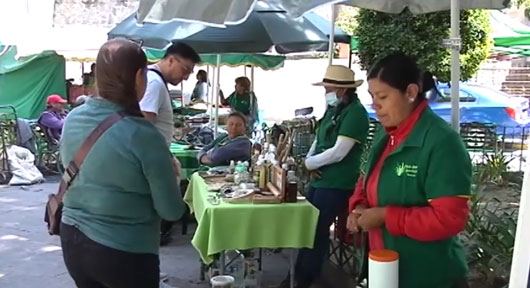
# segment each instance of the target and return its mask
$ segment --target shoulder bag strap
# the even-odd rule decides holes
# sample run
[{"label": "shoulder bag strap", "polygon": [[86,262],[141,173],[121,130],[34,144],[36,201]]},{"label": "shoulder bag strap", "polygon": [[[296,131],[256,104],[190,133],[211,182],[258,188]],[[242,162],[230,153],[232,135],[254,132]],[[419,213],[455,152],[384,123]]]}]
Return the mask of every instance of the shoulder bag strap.
[{"label": "shoulder bag strap", "polygon": [[117,122],[126,116],[125,112],[116,112],[107,118],[96,127],[87,138],[74,156],[73,160],[69,163],[62,177],[57,196],[61,202],[68,188],[77,175],[82,164],[85,158],[93,146],[103,133],[107,130]]},{"label": "shoulder bag strap", "polygon": [[155,73],[160,77],[163,82],[165,86],[169,93],[169,89],[168,84],[163,75],[159,70],[152,68],[148,68],[148,70]]}]

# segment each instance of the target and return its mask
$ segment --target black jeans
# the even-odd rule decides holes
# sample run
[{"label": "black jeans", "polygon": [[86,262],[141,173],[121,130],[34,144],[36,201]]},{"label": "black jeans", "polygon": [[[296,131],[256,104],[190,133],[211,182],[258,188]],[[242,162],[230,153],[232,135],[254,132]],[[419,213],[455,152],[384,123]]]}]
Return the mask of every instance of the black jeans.
[{"label": "black jeans", "polygon": [[351,194],[351,190],[323,188],[317,188],[309,187],[307,195],[307,200],[319,210],[319,215],[316,229],[316,233],[313,248],[311,249],[304,248],[300,250],[296,261],[295,272],[295,277],[297,282],[300,287],[309,287],[316,279],[320,274],[325,258],[328,253],[330,238],[330,234],[329,229],[336,217],[347,209],[348,199]]},{"label": "black jeans", "polygon": [[79,288],[159,288],[159,260],[158,255],[152,254],[145,254],[131,253],[110,248],[97,243],[86,236],[75,227],[61,223],[61,241],[64,260],[69,273]]}]

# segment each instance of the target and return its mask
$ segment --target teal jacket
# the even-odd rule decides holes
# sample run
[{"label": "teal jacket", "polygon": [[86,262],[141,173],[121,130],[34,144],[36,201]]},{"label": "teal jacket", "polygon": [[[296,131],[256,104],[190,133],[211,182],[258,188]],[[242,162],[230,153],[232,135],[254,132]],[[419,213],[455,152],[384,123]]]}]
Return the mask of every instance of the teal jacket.
[{"label": "teal jacket", "polygon": [[[178,220],[184,211],[184,206],[170,158],[170,154],[163,137],[149,121],[135,117],[126,117],[107,130],[94,145],[85,160],[77,177],[65,195],[62,222],[76,227],[89,238],[98,243],[108,247],[128,252],[158,254],[160,231],[160,219]],[[63,163],[69,163],[80,146],[97,125],[121,108],[105,99],[90,99],[83,105],[73,110],[67,117],[62,136],[60,150]]]}]

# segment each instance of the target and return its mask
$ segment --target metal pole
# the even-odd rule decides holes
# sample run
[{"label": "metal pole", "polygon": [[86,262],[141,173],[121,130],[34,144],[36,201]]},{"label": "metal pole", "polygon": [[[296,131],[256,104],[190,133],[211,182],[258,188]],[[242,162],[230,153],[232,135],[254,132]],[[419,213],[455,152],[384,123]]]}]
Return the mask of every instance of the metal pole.
[{"label": "metal pole", "polygon": [[254,68],[256,67],[252,66],[251,67],[251,88],[250,86],[251,91],[254,91]]},{"label": "metal pole", "polygon": [[334,42],[335,30],[334,32],[335,27],[336,9],[335,5],[331,5],[331,30],[329,36],[329,49],[328,53],[329,53],[328,58],[329,62],[328,65],[332,65],[334,52]]},{"label": "metal pole", "polygon": [[294,288],[295,270],[295,262],[294,257],[295,249],[290,249],[289,257],[290,267],[290,288]]},{"label": "metal pole", "polygon": [[530,229],[526,228],[530,225],[530,166],[527,166],[524,176],[517,222],[517,228],[515,236],[515,242],[512,261],[509,288],[529,287],[530,283],[528,283],[530,276],[529,277],[530,249],[528,245],[530,241]]},{"label": "metal pole", "polygon": [[351,70],[352,62],[352,55],[353,53],[351,47],[351,41],[349,45],[348,44],[349,50],[349,57],[348,68],[350,68]]},{"label": "metal pole", "polygon": [[216,75],[216,69],[212,69],[213,74],[212,77],[212,88],[213,88],[211,92],[209,104],[210,110],[210,117],[209,122],[211,126],[213,119],[213,114],[214,104],[213,106],[215,94],[217,90],[215,85]]},{"label": "metal pole", "polygon": [[209,100],[211,92],[209,88],[210,82],[211,84],[210,77],[210,68],[209,70],[210,66],[208,65],[206,65],[206,69],[207,77],[206,82],[207,80],[207,100],[206,98],[207,104],[206,102],[207,106],[209,103],[208,103],[210,99]]},{"label": "metal pole", "polygon": [[217,54],[217,71],[216,80],[216,103],[215,122],[215,135],[214,133],[215,138],[217,138],[218,132],[218,124],[219,108],[220,88],[220,73],[221,59],[221,55],[219,54]]},{"label": "metal pole", "polygon": [[184,92],[184,88],[183,81],[181,81],[180,85],[181,83],[181,107],[184,107],[185,97]]},{"label": "metal pole", "polygon": [[226,262],[225,255],[226,255],[224,249],[220,254],[220,275],[225,275]]},{"label": "metal pole", "polygon": [[459,91],[460,69],[459,53],[461,44],[460,37],[460,0],[451,0],[451,69],[451,122],[454,129],[459,132],[460,128],[459,117]]}]

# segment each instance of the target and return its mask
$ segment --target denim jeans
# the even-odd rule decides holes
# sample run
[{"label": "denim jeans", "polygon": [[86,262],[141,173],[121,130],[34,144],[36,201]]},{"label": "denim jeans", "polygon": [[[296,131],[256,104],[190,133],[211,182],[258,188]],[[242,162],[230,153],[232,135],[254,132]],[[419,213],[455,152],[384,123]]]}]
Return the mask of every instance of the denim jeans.
[{"label": "denim jeans", "polygon": [[304,248],[300,250],[296,261],[295,272],[295,277],[297,282],[300,287],[309,287],[317,278],[321,272],[322,266],[328,253],[330,239],[330,235],[329,231],[330,227],[338,215],[347,209],[349,197],[353,191],[351,190],[324,188],[314,188],[310,186],[307,195],[307,200],[319,210],[319,214],[314,244],[312,249]]}]

